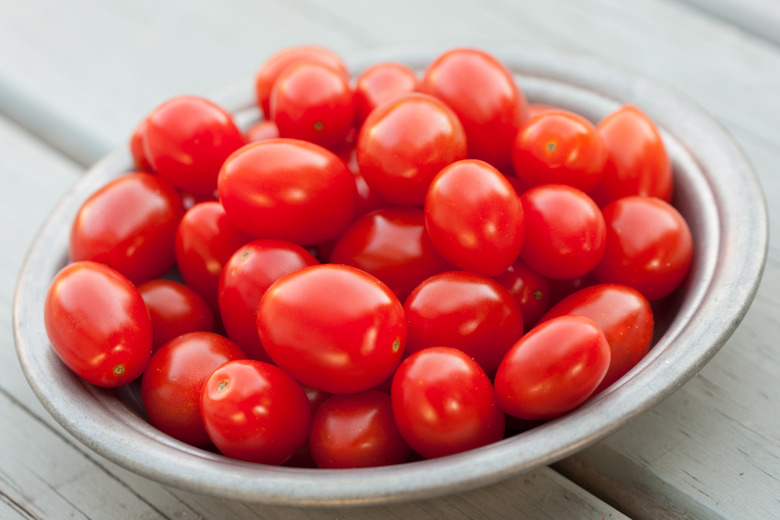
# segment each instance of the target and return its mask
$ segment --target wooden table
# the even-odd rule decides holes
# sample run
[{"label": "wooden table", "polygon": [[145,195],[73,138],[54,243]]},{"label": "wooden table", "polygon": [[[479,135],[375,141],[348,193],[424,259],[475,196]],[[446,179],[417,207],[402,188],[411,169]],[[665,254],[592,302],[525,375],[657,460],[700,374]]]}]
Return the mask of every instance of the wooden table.
[{"label": "wooden table", "polygon": [[[780,351],[780,251],[778,245],[780,174],[780,5],[769,0],[649,0],[537,1],[527,0],[350,2],[343,0],[170,1],[0,0],[0,171],[4,196],[0,208],[0,328],[0,518],[105,518],[109,519],[206,518],[650,518],[780,518]],[[456,45],[511,44],[554,47],[593,54],[660,81],[689,96],[717,118],[738,141],[757,170],[769,203],[772,230],[769,257],[761,288],[743,323],[713,361],[676,393],[614,435],[564,461],[482,489],[427,501],[365,509],[293,509],[243,505],[180,491],[142,478],[98,457],[67,434],[50,418],[26,384],[15,355],[11,326],[11,304],[16,278],[32,236],[56,201],[93,161],[125,142],[139,118],[169,96],[186,93],[206,95],[229,83],[251,76],[262,61],[283,46],[304,42],[320,43],[343,53],[389,44],[433,42]]]}]

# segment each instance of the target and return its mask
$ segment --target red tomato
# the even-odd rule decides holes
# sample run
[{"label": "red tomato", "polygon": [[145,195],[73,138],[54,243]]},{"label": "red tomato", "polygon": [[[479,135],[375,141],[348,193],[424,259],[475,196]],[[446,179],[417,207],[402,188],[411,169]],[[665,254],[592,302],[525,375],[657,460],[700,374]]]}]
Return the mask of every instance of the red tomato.
[{"label": "red tomato", "polygon": [[185,283],[201,295],[211,307],[214,312],[218,312],[218,291],[219,279],[224,265],[238,248],[252,239],[236,227],[226,215],[225,211],[219,202],[201,202],[188,210],[181,222],[177,231],[175,245],[178,268]]},{"label": "red tomato", "polygon": [[431,240],[443,257],[460,269],[469,270],[489,276],[499,275],[509,268],[520,253],[523,243],[525,228],[523,210],[519,197],[512,186],[500,172],[487,163],[474,159],[455,162],[444,168],[436,176],[429,187],[425,201],[425,224]]},{"label": "red tomato", "polygon": [[284,275],[307,266],[319,264],[312,254],[298,245],[278,240],[256,240],[244,245],[235,252],[224,266],[219,282],[219,308],[227,335],[241,347],[250,358],[266,361],[270,361],[259,339],[257,329],[257,309],[261,298],[271,284]]},{"label": "red tomato", "polygon": [[146,118],[140,122],[132,134],[129,144],[131,154],[136,169],[140,171],[153,172],[152,166],[146,157],[145,152],[145,137],[147,122]]},{"label": "red tomato", "polygon": [[692,235],[685,219],[673,206],[657,198],[634,196],[619,199],[605,207],[603,212],[607,227],[606,246],[603,258],[594,271],[599,281],[625,284],[639,290],[649,301],[655,301],[670,294],[681,285],[690,267],[693,252]]},{"label": "red tomato", "polygon": [[533,118],[528,119],[517,136],[512,151],[513,165],[517,176],[525,186],[530,187],[542,184],[566,184],[587,192],[598,183],[602,176],[607,154],[603,139],[594,126],[582,116],[567,111],[559,110],[545,112]]},{"label": "red tomato", "polygon": [[304,245],[314,245],[334,238],[350,224],[355,214],[357,198],[354,176],[339,157],[322,147],[304,141],[289,139],[273,139],[248,145],[232,156],[225,163],[219,177],[219,197],[230,219],[245,232],[257,238],[271,238],[285,240]]},{"label": "red tomato", "polygon": [[141,381],[141,395],[144,408],[152,424],[165,433],[177,439],[194,446],[204,446],[211,443],[201,417],[201,390],[208,377],[223,364],[234,359],[244,359],[245,355],[234,343],[220,335],[209,332],[192,332],[180,336],[167,343],[152,355]]},{"label": "red tomato", "polygon": [[416,71],[407,66],[399,63],[389,62],[375,64],[364,71],[357,77],[355,86],[356,120],[359,126],[374,108],[401,95],[414,92],[418,83]]},{"label": "red tomato", "polygon": [[136,284],[162,275],[174,265],[175,257],[173,242],[179,222],[184,212],[182,198],[168,182],[153,174],[139,172],[121,176],[105,185],[89,197],[81,207],[73,222],[70,234],[70,260],[75,261],[88,260],[106,264],[117,270]]},{"label": "red tomato", "polygon": [[557,317],[539,324],[528,332],[509,350],[498,369],[494,382],[498,404],[505,413],[521,419],[531,420],[555,418],[579,406],[592,395],[607,372],[610,361],[610,347],[601,329],[588,317],[567,315]]},{"label": "red tomato", "polygon": [[420,84],[419,91],[438,97],[454,110],[463,125],[467,137],[469,157],[484,160],[503,172],[511,168],[511,150],[514,140],[526,117],[527,103],[512,74],[503,64],[489,54],[479,50],[462,48],[448,51],[437,58],[426,70]]},{"label": "red tomato", "polygon": [[201,414],[208,435],[219,451],[229,457],[263,464],[280,465],[289,459],[307,440],[311,419],[310,406],[304,390],[296,381],[276,366],[256,360],[234,360],[226,363],[214,371],[204,384],[201,397]]},{"label": "red tomato", "polygon": [[385,208],[370,213],[356,220],[341,236],[337,241],[330,257],[332,263],[351,265],[367,272],[380,279],[398,296],[402,303],[415,287],[432,275],[452,269],[451,265],[444,260],[434,246],[426,232],[423,211],[416,208]]},{"label": "red tomato", "polygon": [[273,87],[270,101],[271,119],[276,123],[280,137],[300,139],[315,143],[330,149],[334,149],[344,144],[347,136],[353,128],[355,109],[354,94],[347,80],[339,71],[321,63],[310,61],[301,61],[286,68],[280,73]]},{"label": "red tomato", "polygon": [[274,122],[269,120],[261,120],[248,129],[245,134],[245,139],[247,143],[262,141],[279,137],[279,132],[278,128]]},{"label": "red tomato", "polygon": [[400,361],[406,341],[406,322],[401,304],[389,288],[373,276],[352,267],[333,264],[306,267],[282,277],[267,290],[258,307],[257,324],[260,340],[273,361],[303,384],[332,393],[350,393],[370,389],[389,377]]},{"label": "red tomato", "polygon": [[612,201],[622,197],[635,195],[657,197],[667,202],[671,201],[673,189],[673,173],[671,163],[658,129],[650,118],[635,106],[626,105],[606,117],[598,123],[597,128],[605,143],[608,156],[601,182],[589,192],[595,201],[602,207]]},{"label": "red tomato", "polygon": [[265,118],[270,120],[270,100],[273,87],[280,73],[293,64],[300,61],[315,61],[327,65],[341,73],[345,79],[349,79],[349,74],[343,61],[337,54],[327,48],[311,45],[292,47],[281,50],[270,57],[261,67],[258,71],[255,78],[255,86],[257,102],[262,111]]},{"label": "red tomato", "polygon": [[349,468],[382,466],[402,463],[409,457],[410,449],[399,433],[394,420],[390,396],[374,389],[358,393],[332,396],[319,407],[312,420],[309,442],[311,453],[318,467],[323,468]]},{"label": "red tomato", "polygon": [[80,261],[67,265],[56,275],[49,288],[44,305],[44,317],[45,327],[55,353],[78,376],[95,385],[106,387],[116,387],[130,382],[139,377],[146,367],[151,353],[152,343],[152,323],[141,295],[132,283],[117,271],[103,264],[87,261]]},{"label": "red tomato", "polygon": [[206,194],[213,193],[217,186],[217,178],[222,164],[229,155],[245,144],[244,138],[229,113],[206,99],[190,96],[180,96],[167,101],[155,109],[148,117],[144,141],[146,157],[159,175],[183,190],[198,194]]},{"label": "red tomato", "polygon": [[369,186],[390,203],[407,206],[422,206],[431,180],[443,167],[455,161],[466,158],[467,149],[466,138],[462,125],[453,111],[438,99],[424,94],[410,93],[396,98],[380,106],[369,115],[359,132],[356,147],[359,169]]},{"label": "red tomato", "polygon": [[526,233],[524,245],[520,257],[527,265],[544,276],[560,279],[577,278],[587,273],[597,265],[604,251],[606,234],[604,219],[598,206],[583,192],[572,187],[564,185],[549,184],[534,187],[526,191],[521,197],[526,223]]},{"label": "red tomato", "polygon": [[522,260],[518,260],[503,273],[493,278],[506,288],[519,304],[523,318],[525,330],[530,329],[549,308],[551,303],[551,295],[547,279],[529,267]]},{"label": "red tomato", "polygon": [[619,379],[641,360],[648,352],[652,344],[654,323],[652,309],[647,299],[634,289],[621,284],[599,284],[582,289],[569,296],[551,308],[539,321],[545,321],[561,315],[580,315],[590,318],[602,329],[609,344],[611,353],[609,369],[594,393],[598,393]]},{"label": "red tomato", "polygon": [[407,352],[412,353],[428,347],[443,345],[459,349],[475,359],[488,374],[493,374],[506,351],[522,336],[523,320],[518,303],[504,287],[494,280],[478,274],[466,271],[452,271],[433,276],[419,285],[406,300],[404,309],[408,323],[408,337]]},{"label": "red tomato", "polygon": [[356,213],[356,218],[376,210],[388,207],[390,204],[378,195],[368,184],[362,175],[356,167],[354,171],[355,179],[358,197]]},{"label": "red tomato", "polygon": [[138,286],[139,291],[149,311],[153,327],[153,351],[158,349],[167,342],[183,334],[196,331],[211,332],[215,331],[215,322],[213,314],[207,303],[197,292],[185,285],[171,280],[161,279],[155,279]]},{"label": "red tomato", "polygon": [[471,357],[459,350],[447,347],[430,347],[413,354],[402,362],[393,378],[391,396],[394,415],[398,429],[402,436],[413,450],[425,458],[433,458],[457,453],[482,446],[499,440],[504,436],[505,416],[498,407],[495,394],[488,377],[482,369]]},{"label": "red tomato", "polygon": [[532,118],[543,113],[554,111],[558,111],[562,109],[553,105],[546,104],[540,103],[528,103],[527,107],[528,113],[528,119]]}]

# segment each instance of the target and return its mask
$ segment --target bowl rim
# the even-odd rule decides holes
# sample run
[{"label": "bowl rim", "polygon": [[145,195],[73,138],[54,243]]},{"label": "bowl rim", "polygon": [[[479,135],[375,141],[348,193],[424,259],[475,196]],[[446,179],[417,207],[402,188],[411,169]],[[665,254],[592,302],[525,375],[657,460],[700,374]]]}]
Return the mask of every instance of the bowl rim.
[{"label": "bowl rim", "polygon": [[[24,374],[36,395],[57,422],[89,448],[109,460],[146,477],[168,485],[221,498],[278,505],[339,506],[398,502],[432,497],[479,487],[558,461],[611,434],[664,399],[697,373],[727,341],[746,313],[760,284],[768,248],[768,218],[763,192],[749,161],[725,129],[692,101],[673,90],[596,57],[547,48],[507,46],[479,46],[511,69],[530,101],[557,104],[596,119],[623,104],[636,104],[657,123],[680,177],[676,182],[677,196],[698,206],[688,215],[696,228],[696,258],[677,314],[646,358],[615,384],[573,412],[544,425],[481,448],[446,457],[378,468],[334,470],[275,467],[243,462],[189,446],[156,430],[130,409],[113,391],[88,385],[67,370],[50,348],[43,324],[43,302],[49,282],[67,260],[68,233],[62,233],[85,198],[109,179],[133,167],[127,146],[122,146],[91,167],[58,203],[37,234],[20,271],[14,299],[13,322],[16,349]],[[345,56],[353,73],[381,61],[397,61],[421,70],[450,46],[399,46],[371,49]],[[229,86],[211,99],[240,118],[257,117],[251,79]],[[714,326],[704,316],[718,316]]]}]

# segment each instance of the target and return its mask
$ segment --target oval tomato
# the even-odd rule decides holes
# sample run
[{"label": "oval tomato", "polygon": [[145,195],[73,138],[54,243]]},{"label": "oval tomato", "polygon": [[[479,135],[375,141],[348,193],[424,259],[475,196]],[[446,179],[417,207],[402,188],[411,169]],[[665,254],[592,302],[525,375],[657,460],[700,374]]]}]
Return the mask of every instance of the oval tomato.
[{"label": "oval tomato", "polygon": [[493,278],[511,293],[520,306],[525,330],[535,325],[539,319],[549,308],[551,304],[551,293],[549,284],[547,279],[529,267],[522,260],[517,260],[502,274]]},{"label": "oval tomato", "polygon": [[377,63],[368,68],[357,77],[355,87],[356,121],[360,126],[374,108],[403,94],[414,92],[418,83],[417,74],[413,69],[403,64],[393,62]]}]

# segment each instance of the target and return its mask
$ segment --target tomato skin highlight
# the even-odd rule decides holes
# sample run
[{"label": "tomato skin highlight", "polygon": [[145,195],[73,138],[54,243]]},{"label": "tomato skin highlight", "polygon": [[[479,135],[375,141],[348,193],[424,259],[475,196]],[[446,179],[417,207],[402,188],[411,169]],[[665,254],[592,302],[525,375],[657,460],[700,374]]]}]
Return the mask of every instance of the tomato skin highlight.
[{"label": "tomato skin highlight", "polygon": [[49,288],[44,304],[44,319],[46,331],[56,354],[77,375],[92,384],[103,387],[115,387],[131,382],[142,374],[147,365],[152,349],[152,325],[149,313],[139,292],[127,278],[108,266],[89,261],[81,261],[69,264],[56,275]]}]

